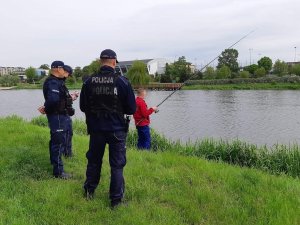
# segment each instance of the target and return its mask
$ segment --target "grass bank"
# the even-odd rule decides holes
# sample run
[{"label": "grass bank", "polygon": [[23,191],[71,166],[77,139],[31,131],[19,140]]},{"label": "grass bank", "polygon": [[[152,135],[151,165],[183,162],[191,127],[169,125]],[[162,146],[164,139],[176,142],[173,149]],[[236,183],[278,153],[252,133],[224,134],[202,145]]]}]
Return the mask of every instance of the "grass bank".
[{"label": "grass bank", "polygon": [[[49,164],[48,146],[49,130],[42,126],[44,122],[40,119],[30,124],[17,117],[4,118],[0,119],[0,182],[1,186],[0,197],[0,224],[113,224],[203,224],[300,224],[299,208],[300,204],[300,184],[299,180],[284,175],[276,176],[254,169],[244,168],[208,161],[191,156],[182,156],[173,151],[158,151],[154,153],[142,152],[129,147],[128,154],[128,163],[125,170],[127,188],[126,193],[126,199],[129,203],[128,207],[122,207],[114,211],[108,208],[109,167],[106,153],[103,168],[102,182],[96,192],[96,198],[89,202],[83,199],[81,189],[84,177],[86,163],[85,154],[88,144],[88,136],[74,134],[74,158],[65,160],[66,170],[74,175],[74,179],[67,181],[52,179],[51,174],[51,168]],[[75,132],[84,134],[84,128],[76,125]],[[32,124],[38,122],[40,126]]]},{"label": "grass bank", "polygon": [[184,86],[182,90],[300,90],[300,83],[242,83],[238,84],[200,84]]},{"label": "grass bank", "polygon": [[[23,89],[42,89],[42,84],[37,84],[21,83],[17,83],[19,84],[15,87],[13,88],[16,89],[20,90]],[[76,82],[78,83],[71,84],[67,84],[68,89],[72,90],[77,89],[81,89],[82,85],[82,82]]]},{"label": "grass bank", "polygon": [[[200,140],[193,143],[188,143],[184,144],[172,141],[152,130],[152,149],[155,151],[166,151],[187,156],[194,156],[205,159],[225,162],[231,164],[240,166],[260,169],[275,174],[286,174],[295,177],[300,177],[300,149],[298,145],[289,146],[276,144],[273,148],[268,148],[265,146],[258,147],[258,146],[237,140],[231,141],[208,139]],[[81,135],[86,135],[86,126],[84,121],[80,120],[74,120],[73,123],[74,133]],[[133,130],[131,130],[128,135],[127,142],[128,147],[135,148],[137,141],[137,133]],[[30,123],[40,126],[47,127],[47,121],[44,116],[40,116],[33,119]]]}]

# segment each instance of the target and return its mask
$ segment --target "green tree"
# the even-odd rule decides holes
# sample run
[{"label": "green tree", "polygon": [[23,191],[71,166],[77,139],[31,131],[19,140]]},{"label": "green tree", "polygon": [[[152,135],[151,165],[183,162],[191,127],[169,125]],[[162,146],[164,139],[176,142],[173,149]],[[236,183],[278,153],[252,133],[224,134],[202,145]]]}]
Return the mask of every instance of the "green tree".
[{"label": "green tree", "polygon": [[285,61],[280,61],[278,58],[274,64],[273,69],[273,73],[279,76],[282,76],[288,74],[288,67],[287,63],[283,62]]},{"label": "green tree", "polygon": [[206,79],[210,80],[211,79],[215,79],[216,73],[214,68],[209,66],[207,67],[206,68],[206,69],[203,74],[203,78]]},{"label": "green tree", "polygon": [[251,74],[254,75],[255,71],[260,67],[256,64],[252,64],[248,66],[245,66],[243,69],[247,71]]},{"label": "green tree", "polygon": [[299,76],[300,76],[300,64],[295,64],[297,65],[293,65],[291,68],[291,73],[296,75]]},{"label": "green tree", "polygon": [[230,78],[231,74],[231,71],[229,67],[225,65],[221,65],[223,66],[217,70],[216,77],[218,79],[226,79]]},{"label": "green tree", "polygon": [[77,79],[82,77],[83,75],[83,73],[80,67],[75,67],[74,71],[73,72],[73,76]]},{"label": "green tree", "polygon": [[221,55],[218,59],[218,64],[217,68],[219,69],[224,65],[225,65],[230,68],[231,71],[234,72],[238,72],[239,68],[239,66],[237,60],[239,54],[237,50],[235,49],[225,49],[221,54]]},{"label": "green tree", "polygon": [[254,73],[254,74],[256,78],[263,77],[266,75],[266,71],[264,67],[261,67],[257,69]]},{"label": "green tree", "polygon": [[250,76],[250,75],[249,71],[245,70],[240,72],[239,73],[239,77],[242,78],[249,78]]},{"label": "green tree", "polygon": [[43,64],[38,68],[40,69],[49,70],[50,68],[51,67],[47,64]]},{"label": "green tree", "polygon": [[265,69],[266,73],[269,73],[272,68],[272,62],[271,58],[264,56],[266,57],[261,58],[258,62],[258,66],[261,67],[263,67]]},{"label": "green tree", "polygon": [[33,82],[34,84],[34,82],[37,78],[37,76],[35,68],[31,67],[30,67],[25,70],[25,74],[27,78],[28,81],[32,83]]},{"label": "green tree", "polygon": [[146,64],[140,61],[135,61],[130,68],[127,73],[127,76],[131,83],[131,84],[136,85],[145,85],[149,83],[150,79],[150,77],[148,73],[146,68]]},{"label": "green tree", "polygon": [[96,59],[97,60],[92,61],[88,67],[89,74],[97,74],[100,70],[101,65],[100,60]]}]

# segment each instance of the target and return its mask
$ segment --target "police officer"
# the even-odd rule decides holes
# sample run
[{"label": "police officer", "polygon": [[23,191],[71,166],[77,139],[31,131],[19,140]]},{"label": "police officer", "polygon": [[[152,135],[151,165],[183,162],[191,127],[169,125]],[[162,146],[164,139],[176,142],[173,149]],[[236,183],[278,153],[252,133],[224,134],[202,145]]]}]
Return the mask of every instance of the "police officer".
[{"label": "police officer", "polygon": [[48,122],[50,129],[50,144],[49,142],[50,158],[51,163],[53,166],[53,174],[55,178],[69,179],[71,176],[64,171],[64,167],[63,162],[61,158],[62,154],[65,152],[66,146],[67,131],[71,122],[70,116],[74,115],[75,111],[72,106],[72,97],[69,93],[68,89],[65,85],[65,80],[68,76],[68,73],[63,69],[67,69],[62,61],[54,61],[51,65],[51,75],[45,80],[43,88],[43,92],[45,100],[44,109],[43,109],[47,116]]},{"label": "police officer", "polygon": [[[70,120],[67,121],[66,135],[66,139],[65,150],[63,154],[66,158],[72,157],[73,156],[72,145],[73,130],[72,127],[72,120],[70,116]],[[66,74],[65,78],[66,77],[72,76],[73,70],[69,65],[64,65],[64,70]],[[70,94],[72,98],[73,102],[74,101],[78,98],[79,93],[77,92],[75,92]]]},{"label": "police officer", "polygon": [[88,162],[86,173],[86,180],[84,184],[84,189],[87,199],[92,198],[95,190],[99,184],[102,164],[102,160],[104,153],[106,144],[109,144],[109,161],[111,169],[110,194],[111,206],[113,208],[121,204],[125,188],[123,173],[123,168],[126,164],[126,147],[125,145],[129,122],[124,116],[133,114],[136,109],[135,96],[129,81],[124,77],[116,74],[115,69],[117,61],[116,53],[110,49],[106,49],[100,53],[101,66],[99,74],[93,75],[84,82],[80,95],[80,109],[85,113],[88,132],[90,135],[89,149],[86,155]]}]

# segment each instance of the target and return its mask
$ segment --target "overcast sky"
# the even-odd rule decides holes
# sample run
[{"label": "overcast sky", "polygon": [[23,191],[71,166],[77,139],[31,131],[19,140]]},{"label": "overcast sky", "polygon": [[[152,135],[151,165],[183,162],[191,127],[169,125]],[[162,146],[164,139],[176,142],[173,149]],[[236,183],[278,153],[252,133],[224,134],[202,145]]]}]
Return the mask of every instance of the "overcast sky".
[{"label": "overcast sky", "polygon": [[299,27],[300,15],[300,0],[155,0],[115,0],[111,1],[89,0],[10,0],[1,2],[0,13],[0,66],[22,66],[27,67],[31,65],[36,67],[44,63],[49,64],[54,60],[59,59],[72,66],[84,66],[99,56],[102,49],[110,48],[116,51],[119,60],[129,60],[149,58],[167,58],[171,60],[183,56],[199,66],[207,62],[244,35],[255,29],[256,31],[236,46],[240,54],[238,59],[242,65],[248,64],[250,60],[250,48],[253,62],[265,55],[270,57],[274,60],[278,58],[287,61],[294,61],[295,47],[297,47],[297,60],[300,60],[300,31]]}]

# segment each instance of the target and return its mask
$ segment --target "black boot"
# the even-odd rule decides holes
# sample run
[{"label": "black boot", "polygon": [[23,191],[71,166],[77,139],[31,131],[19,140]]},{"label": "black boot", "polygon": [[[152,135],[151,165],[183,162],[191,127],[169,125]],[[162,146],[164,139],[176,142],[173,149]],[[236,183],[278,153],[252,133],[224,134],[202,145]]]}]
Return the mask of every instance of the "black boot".
[{"label": "black boot", "polygon": [[64,172],[60,173],[62,174],[54,175],[55,179],[56,178],[67,180],[72,178],[72,175]]}]

